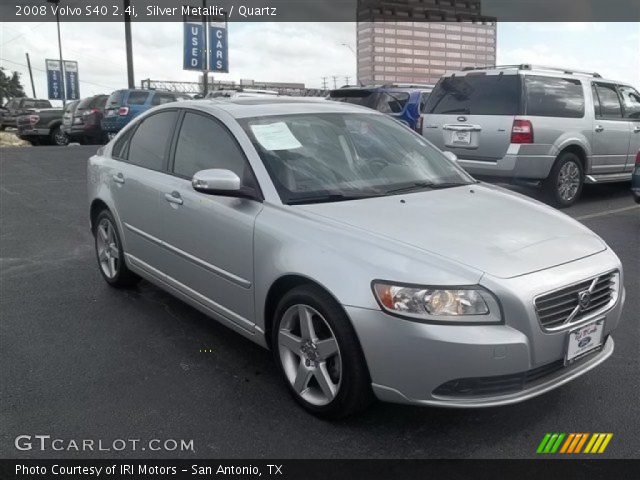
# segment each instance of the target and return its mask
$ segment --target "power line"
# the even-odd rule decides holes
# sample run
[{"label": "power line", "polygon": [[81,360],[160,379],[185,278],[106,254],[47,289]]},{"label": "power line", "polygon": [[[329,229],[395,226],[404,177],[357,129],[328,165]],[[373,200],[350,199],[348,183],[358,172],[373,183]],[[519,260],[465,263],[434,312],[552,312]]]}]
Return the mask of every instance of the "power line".
[{"label": "power line", "polygon": [[[80,84],[81,83],[112,89],[114,90],[118,88],[108,85],[106,85],[88,81],[84,80],[79,80]],[[28,66],[24,64],[3,58],[0,58],[0,60],[24,67],[24,68],[28,68]],[[33,70],[35,70],[46,73],[46,70],[36,67],[32,67]]]},{"label": "power line", "polygon": [[[36,28],[42,25],[47,22],[42,22],[37,24],[31,28],[27,31],[20,34],[0,44],[0,48],[11,42],[29,33],[35,29]],[[7,27],[10,28],[12,27]]]}]

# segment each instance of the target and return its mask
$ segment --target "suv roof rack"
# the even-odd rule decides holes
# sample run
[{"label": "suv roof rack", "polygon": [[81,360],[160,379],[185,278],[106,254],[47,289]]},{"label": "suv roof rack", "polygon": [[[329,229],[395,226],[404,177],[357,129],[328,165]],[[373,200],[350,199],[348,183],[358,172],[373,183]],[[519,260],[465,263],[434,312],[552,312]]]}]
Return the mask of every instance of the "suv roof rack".
[{"label": "suv roof rack", "polygon": [[461,70],[465,71],[480,70],[504,69],[533,70],[554,71],[561,72],[565,74],[577,74],[591,76],[597,78],[601,78],[600,74],[596,72],[592,72],[572,69],[567,69],[559,67],[555,67],[529,64],[516,64],[512,65],[500,65],[492,67],[466,67]]},{"label": "suv roof rack", "polygon": [[433,89],[435,85],[431,84],[424,84],[402,83],[395,83],[393,84],[386,84],[382,85],[382,87],[387,88],[429,88]]}]

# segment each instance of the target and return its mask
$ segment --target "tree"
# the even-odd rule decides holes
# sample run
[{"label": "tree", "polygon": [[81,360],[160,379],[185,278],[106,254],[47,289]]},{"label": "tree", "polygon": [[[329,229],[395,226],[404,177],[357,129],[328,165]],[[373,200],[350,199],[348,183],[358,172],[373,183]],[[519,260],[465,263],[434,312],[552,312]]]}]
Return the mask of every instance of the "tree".
[{"label": "tree", "polygon": [[6,73],[4,68],[0,66],[0,99],[4,105],[6,99],[17,97],[24,97],[25,95],[24,88],[20,81],[20,74],[15,71]]}]

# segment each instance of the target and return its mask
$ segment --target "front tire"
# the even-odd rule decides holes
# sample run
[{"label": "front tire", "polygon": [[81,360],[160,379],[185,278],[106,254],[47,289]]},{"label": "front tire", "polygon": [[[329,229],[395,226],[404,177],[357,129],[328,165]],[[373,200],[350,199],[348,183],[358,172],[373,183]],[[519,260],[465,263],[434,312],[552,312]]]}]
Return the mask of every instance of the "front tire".
[{"label": "front tire", "polygon": [[103,210],[97,217],[94,229],[95,249],[100,273],[104,279],[109,285],[119,288],[132,286],[138,282],[140,278],[135,274],[129,270],[124,259],[124,253],[120,236],[116,227],[116,223],[111,213],[107,210]]},{"label": "front tire", "polygon": [[565,152],[558,157],[551,171],[549,176],[544,183],[544,187],[551,203],[558,208],[565,208],[574,204],[580,196],[584,182],[584,173],[581,161],[578,156],[570,152]]},{"label": "front tire", "polygon": [[306,410],[316,416],[329,419],[341,418],[366,408],[372,401],[371,382],[362,351],[352,326],[342,307],[325,291],[313,285],[303,285],[293,289],[283,296],[276,309],[272,334],[272,350],[279,369],[292,396]]}]

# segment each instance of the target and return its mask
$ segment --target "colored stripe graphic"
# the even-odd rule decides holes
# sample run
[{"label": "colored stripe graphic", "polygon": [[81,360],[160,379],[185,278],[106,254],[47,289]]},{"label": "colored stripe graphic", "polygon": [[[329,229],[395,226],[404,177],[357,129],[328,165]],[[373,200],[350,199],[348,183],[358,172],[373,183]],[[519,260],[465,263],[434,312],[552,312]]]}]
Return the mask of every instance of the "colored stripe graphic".
[{"label": "colored stripe graphic", "polygon": [[613,433],[570,433],[568,434],[555,432],[545,434],[536,451],[537,454],[553,454],[557,453],[564,454],[578,454],[582,453],[589,454],[602,454],[606,449],[613,436]]}]

